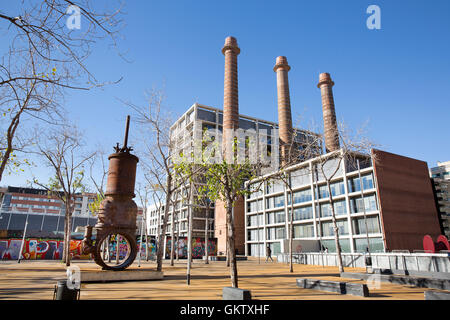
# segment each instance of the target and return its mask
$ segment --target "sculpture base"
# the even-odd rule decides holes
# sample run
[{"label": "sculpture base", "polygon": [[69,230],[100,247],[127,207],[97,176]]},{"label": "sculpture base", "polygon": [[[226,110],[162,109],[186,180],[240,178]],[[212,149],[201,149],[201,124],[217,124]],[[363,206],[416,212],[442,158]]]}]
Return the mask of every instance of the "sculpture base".
[{"label": "sculpture base", "polygon": [[107,282],[130,281],[139,281],[156,280],[160,280],[164,278],[163,272],[160,272],[153,269],[143,268],[133,268],[121,271],[101,270],[90,269],[88,270],[81,270],[81,283],[98,282]]}]

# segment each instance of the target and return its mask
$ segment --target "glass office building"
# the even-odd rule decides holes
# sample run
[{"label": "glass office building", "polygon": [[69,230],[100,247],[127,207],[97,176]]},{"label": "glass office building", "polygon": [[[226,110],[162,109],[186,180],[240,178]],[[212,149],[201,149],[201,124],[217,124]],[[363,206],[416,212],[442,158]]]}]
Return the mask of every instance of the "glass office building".
[{"label": "glass office building", "polygon": [[[328,178],[337,167],[337,172],[330,181],[330,187],[342,251],[347,252],[362,252],[366,250],[367,244],[367,232],[369,237],[371,252],[384,251],[383,236],[380,220],[380,215],[374,171],[370,159],[361,157],[360,161],[361,167],[359,172],[353,161],[343,160],[339,165],[336,159],[328,161],[325,166],[325,174]],[[335,252],[335,245],[331,206],[327,184],[316,158],[290,167],[287,171],[289,175],[289,183],[293,192],[293,240],[318,240],[322,246],[330,252]],[[274,255],[282,251],[282,241],[288,239],[290,222],[291,198],[290,188],[286,186],[284,181],[268,174],[259,191],[252,190],[252,194],[247,197],[245,206],[246,228],[246,254],[250,256],[265,255],[265,247],[270,246]],[[261,183],[257,181],[248,188],[252,188]]]}]

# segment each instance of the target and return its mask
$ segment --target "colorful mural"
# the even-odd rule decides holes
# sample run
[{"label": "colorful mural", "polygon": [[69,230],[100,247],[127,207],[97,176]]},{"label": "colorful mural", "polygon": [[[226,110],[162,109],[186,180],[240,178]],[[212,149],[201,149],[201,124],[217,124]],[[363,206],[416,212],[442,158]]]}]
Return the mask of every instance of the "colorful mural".
[{"label": "colorful mural", "polygon": [[[63,248],[64,241],[52,239],[25,239],[22,254],[24,260],[50,260],[54,259],[57,260],[62,258]],[[0,259],[5,260],[17,260],[19,257],[19,253],[22,243],[22,239],[0,239]],[[70,253],[72,259],[89,259],[91,255],[83,255],[81,251],[81,244],[82,240],[70,240]]]},{"label": "colorful mural", "polygon": [[[205,254],[205,242],[203,238],[192,238],[192,258],[202,258]],[[175,250],[178,250],[179,258],[187,258],[187,237],[180,237],[178,240],[178,247],[176,242],[175,245]],[[208,239],[208,255],[213,256],[217,255],[217,239]],[[170,257],[171,243],[171,239],[169,236],[167,239],[166,254],[166,258]]]},{"label": "colorful mural", "polygon": [[146,249],[148,244],[149,251],[148,253],[149,257],[157,255],[156,254],[156,244],[152,242],[148,242],[148,243],[145,242],[144,241],[142,247],[140,244],[140,240],[139,238],[137,242],[138,244],[138,250],[139,250],[141,255],[141,259],[146,259]]}]

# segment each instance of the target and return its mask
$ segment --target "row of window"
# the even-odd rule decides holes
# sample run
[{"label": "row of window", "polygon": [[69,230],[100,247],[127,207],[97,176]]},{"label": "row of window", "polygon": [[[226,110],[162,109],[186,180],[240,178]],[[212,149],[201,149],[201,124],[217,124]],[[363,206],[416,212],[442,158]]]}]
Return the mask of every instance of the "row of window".
[{"label": "row of window", "polygon": [[[363,199],[361,196],[349,198],[350,213],[358,213],[376,211],[378,210],[377,206],[377,202],[375,194],[368,195],[365,195]],[[312,219],[313,217],[313,213],[312,206],[305,206],[294,209],[294,221]],[[323,203],[319,204],[316,204],[316,211],[319,217],[331,217],[332,215],[331,205],[328,203]],[[347,214],[346,200],[338,200],[333,203],[335,215],[338,216]],[[248,212],[258,212],[263,211],[261,199],[258,204],[256,201],[246,203],[248,207]],[[280,211],[267,213],[268,216],[281,213],[284,215],[284,210]],[[265,200],[271,200],[275,203],[279,203],[280,199],[277,200],[273,197]],[[267,224],[274,223],[274,219],[267,218]],[[275,207],[284,207],[284,201],[283,204]],[[288,208],[288,212],[290,212],[290,208]]]},{"label": "row of window", "polygon": [[[252,243],[248,245],[248,254],[251,256],[265,256],[266,250],[263,244]],[[370,238],[369,243],[371,252],[384,252],[384,246],[382,238]],[[367,244],[367,238],[358,238],[354,240],[354,248],[355,252],[366,252]],[[336,252],[335,244],[335,240],[322,240],[321,244],[323,248],[327,248],[329,253]],[[351,251],[349,239],[342,239],[339,241],[341,248],[342,252],[347,253]],[[281,253],[281,247],[279,242],[275,242],[266,244],[271,248],[273,256],[274,255]]]},{"label": "row of window", "polygon": [[[361,183],[363,190],[374,189],[373,175],[372,173],[361,176],[361,180],[358,175],[358,177],[348,178],[348,189],[350,193],[355,192],[361,191]],[[294,203],[298,203],[310,201],[312,200],[311,190],[309,189],[294,192]],[[330,184],[330,188],[332,196],[337,196],[345,194],[345,187],[343,181],[338,181]],[[266,183],[266,194],[284,191],[284,186],[280,181],[275,183]],[[322,185],[315,189],[315,199],[325,199],[329,197],[328,185]],[[288,202],[290,205],[290,195],[288,192]],[[296,187],[303,184],[294,184],[293,187]],[[252,195],[251,198],[257,197],[256,195]],[[262,193],[258,192],[258,197]]]},{"label": "row of window", "polygon": [[17,203],[19,204],[11,204],[14,206],[20,208],[32,208],[47,209],[58,210],[62,207],[57,206],[53,206],[37,205],[23,204]]},{"label": "row of window", "polygon": [[[358,235],[366,234],[366,229],[368,234],[375,234],[380,233],[380,225],[378,216],[372,216],[365,219],[363,217],[353,218],[352,221],[353,234]],[[310,238],[314,237],[314,227],[313,223],[308,223],[306,224],[294,225],[294,238],[300,239],[301,238]],[[317,223],[317,232],[319,237],[329,237],[334,236],[334,226],[332,221]],[[273,240],[286,239],[285,226],[281,227],[268,227],[266,240]],[[348,235],[349,233],[347,220],[337,220],[336,225],[338,229],[339,235]],[[252,229],[248,231],[248,241],[258,240],[257,235],[259,230],[259,240],[263,240],[262,233],[263,229]]]},{"label": "row of window", "polygon": [[[34,201],[45,202],[58,203],[62,203],[62,201],[58,199],[48,198],[42,198],[19,196],[11,196],[11,199],[14,200],[21,200]],[[84,199],[81,197],[77,197],[76,196],[75,201],[80,202]],[[92,198],[89,198],[88,201],[90,203],[94,202],[96,200]]]},{"label": "row of window", "polygon": [[45,202],[58,203],[62,203],[62,201],[57,199],[47,198],[26,197],[21,196],[11,196],[11,199],[14,200],[21,200],[34,201]]},{"label": "row of window", "polygon": [[[5,213],[1,216],[3,217],[0,221],[0,229],[5,230],[24,230],[26,221],[28,216],[28,222],[27,231],[64,231],[64,224],[65,218],[63,215],[59,216],[43,215],[36,215],[14,214]],[[76,231],[75,230],[77,226],[95,225],[96,221],[96,218],[92,218],[72,217],[72,231]]]}]

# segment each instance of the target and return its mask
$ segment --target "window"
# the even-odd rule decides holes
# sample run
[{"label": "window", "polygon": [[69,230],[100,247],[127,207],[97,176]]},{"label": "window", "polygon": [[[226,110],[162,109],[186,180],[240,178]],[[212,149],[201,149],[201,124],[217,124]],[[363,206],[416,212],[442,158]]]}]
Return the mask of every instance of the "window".
[{"label": "window", "polygon": [[310,183],[310,175],[309,168],[303,168],[296,171],[290,173],[291,186],[295,188]]},{"label": "window", "polygon": [[278,182],[278,181],[273,184],[273,192],[279,192],[284,191],[284,184],[282,182]]},{"label": "window", "polygon": [[366,212],[376,211],[377,209],[377,204],[376,199],[374,194],[370,195],[368,195],[364,196],[364,207],[363,206],[363,201],[361,197],[355,197],[350,199],[350,205],[351,213],[357,213],[364,212],[364,208],[365,208]]},{"label": "window", "polygon": [[275,212],[275,223],[281,223],[285,222],[285,214],[284,209],[283,211],[279,211]]},{"label": "window", "polygon": [[345,215],[347,212],[346,208],[346,204],[345,200],[341,200],[339,201],[335,201],[334,203],[334,207],[336,216],[341,215]]},{"label": "window", "polygon": [[[361,191],[361,189],[360,180],[358,176],[348,180],[348,184],[349,192],[354,192]],[[362,179],[363,190],[373,189],[374,188],[373,179],[373,174],[371,173],[367,175],[364,175],[361,177]]]},{"label": "window", "polygon": [[[262,240],[263,238],[263,229],[255,229],[253,230],[248,230],[248,239],[249,241]],[[258,234],[259,231],[259,236]]]},{"label": "window", "polygon": [[[322,234],[320,234],[324,237],[329,236],[334,236],[334,229],[333,224],[330,220],[330,222],[322,222],[321,224]],[[336,221],[337,227],[338,227],[339,235],[347,235],[348,233],[348,225],[347,220],[338,220],[340,221]]]},{"label": "window", "polygon": [[318,196],[317,193],[317,188],[316,191],[316,198],[322,199],[330,197],[329,196],[327,185],[323,185],[318,187]]},{"label": "window", "polygon": [[285,228],[283,227],[270,227],[272,228],[267,228],[267,240],[271,240],[284,239],[285,237]]},{"label": "window", "polygon": [[266,184],[266,194],[274,193],[273,192],[273,184],[274,183],[268,182]]},{"label": "window", "polygon": [[[352,219],[353,228],[353,232],[356,234],[366,234],[366,230],[365,221],[364,217],[360,217]],[[372,233],[380,233],[380,228],[378,216],[374,216],[370,217],[367,217],[367,229],[369,234]]]},{"label": "window", "polygon": [[276,228],[276,239],[284,239],[285,237],[285,227],[280,227]]},{"label": "window", "polygon": [[283,207],[285,204],[284,194],[276,197],[274,197],[274,206],[275,208],[279,207]]},{"label": "window", "polygon": [[[257,183],[250,185],[249,187],[251,194],[247,197],[248,199],[253,198],[254,198],[258,197],[262,195],[263,187],[261,186]],[[260,190],[255,189],[258,187],[260,187]]]},{"label": "window", "polygon": [[275,222],[275,212],[268,212],[270,213],[266,213],[266,224],[274,224]]},{"label": "window", "polygon": [[[312,206],[305,206],[307,207],[302,207],[294,209],[294,221],[304,220],[313,218],[313,213]],[[290,216],[289,214],[289,218],[290,220]]]},{"label": "window", "polygon": [[320,213],[320,217],[330,217],[332,216],[331,207],[329,203],[323,203],[319,205]]},{"label": "window", "polygon": [[[263,215],[261,214],[259,215],[252,215],[248,217],[247,224],[249,226],[262,226],[263,224]],[[259,218],[259,222],[258,220]]]},{"label": "window", "polygon": [[[323,240],[322,239],[321,244],[324,248],[328,248],[328,252],[332,253],[336,252],[335,240],[334,239],[332,240]],[[339,242],[342,252],[351,252],[350,243],[348,239],[340,239]]]},{"label": "window", "polygon": [[[294,204],[306,202],[311,201],[312,199],[311,189],[305,189],[307,190],[303,190],[295,192],[294,193]],[[288,204],[290,204],[290,193],[288,193]]]},{"label": "window", "polygon": [[312,223],[310,224],[308,224],[294,225],[294,238],[305,238],[314,237],[314,228]]},{"label": "window", "polygon": [[273,207],[273,198],[266,198],[266,209],[269,209]]},{"label": "window", "polygon": [[[343,182],[341,181],[337,181],[339,182],[334,182],[330,184],[330,187],[332,196],[337,196],[345,194],[345,187]],[[322,185],[318,187],[318,195],[317,192],[317,187],[315,190],[316,198],[323,199],[325,199],[329,197],[328,186],[326,185]]]},{"label": "window", "polygon": [[[370,252],[384,252],[384,246],[383,239],[381,238],[369,238]],[[359,239],[355,239],[355,248],[356,252],[366,252],[367,244],[367,239],[365,238],[361,238]]]},{"label": "window", "polygon": [[330,184],[330,188],[331,190],[332,196],[338,196],[344,194],[345,194],[345,186],[343,182],[344,181],[338,181],[340,182],[335,182]]},{"label": "window", "polygon": [[274,197],[266,198],[266,209],[276,208],[278,207],[282,207],[285,205],[284,196],[284,195]]}]

